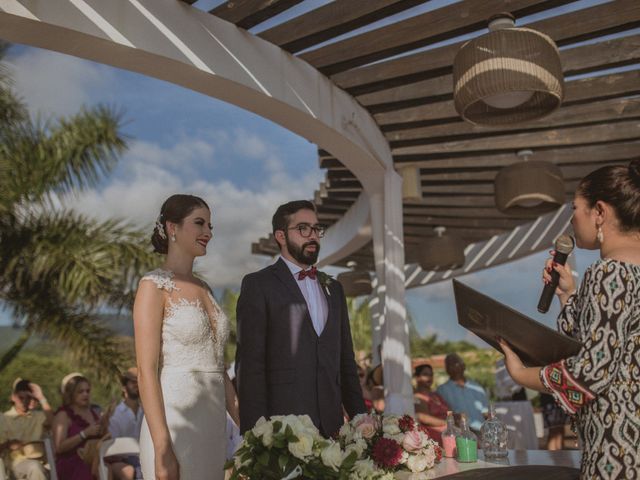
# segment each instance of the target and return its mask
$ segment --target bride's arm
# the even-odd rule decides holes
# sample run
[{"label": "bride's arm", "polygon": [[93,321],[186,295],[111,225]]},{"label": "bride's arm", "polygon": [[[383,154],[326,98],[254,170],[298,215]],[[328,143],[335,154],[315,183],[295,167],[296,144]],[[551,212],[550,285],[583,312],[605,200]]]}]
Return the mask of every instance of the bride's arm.
[{"label": "bride's arm", "polygon": [[229,414],[232,418],[236,425],[240,425],[239,409],[239,405],[237,396],[235,388],[230,378],[226,372],[225,375],[225,392],[226,408]]},{"label": "bride's arm", "polygon": [[157,459],[172,451],[172,447],[170,435],[166,420],[162,391],[158,377],[164,302],[162,291],[151,281],[142,281],[139,286],[134,304],[133,313],[135,337],[135,348],[137,361],[139,392]]}]

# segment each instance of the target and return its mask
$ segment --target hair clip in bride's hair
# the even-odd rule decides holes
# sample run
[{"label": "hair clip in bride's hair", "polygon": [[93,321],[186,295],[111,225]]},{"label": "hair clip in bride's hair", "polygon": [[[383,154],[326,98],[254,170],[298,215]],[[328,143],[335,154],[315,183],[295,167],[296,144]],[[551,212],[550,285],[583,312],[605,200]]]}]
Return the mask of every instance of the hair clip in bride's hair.
[{"label": "hair clip in bride's hair", "polygon": [[164,227],[161,221],[162,215],[160,215],[156,221],[155,224],[155,229],[157,230],[158,234],[161,238],[166,240],[167,237],[165,231]]}]

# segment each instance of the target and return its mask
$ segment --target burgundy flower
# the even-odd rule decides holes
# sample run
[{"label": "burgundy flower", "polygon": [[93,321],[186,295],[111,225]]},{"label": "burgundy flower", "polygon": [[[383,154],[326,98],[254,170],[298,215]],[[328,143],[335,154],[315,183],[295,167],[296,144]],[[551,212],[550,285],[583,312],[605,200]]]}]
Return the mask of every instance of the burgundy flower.
[{"label": "burgundy flower", "polygon": [[427,426],[423,424],[419,424],[418,427],[419,430],[425,434],[430,438],[431,438],[429,431]]},{"label": "burgundy flower", "polygon": [[436,457],[436,462],[440,462],[442,458],[442,449],[439,445],[435,445],[434,448],[435,453]]},{"label": "burgundy flower", "polygon": [[405,415],[399,419],[398,424],[399,427],[402,432],[405,433],[414,429],[415,425],[415,421],[412,417],[408,415]]},{"label": "burgundy flower", "polygon": [[375,462],[379,467],[388,469],[396,467],[399,463],[402,457],[402,447],[394,440],[382,437],[383,438],[378,439],[373,448],[372,455]]}]

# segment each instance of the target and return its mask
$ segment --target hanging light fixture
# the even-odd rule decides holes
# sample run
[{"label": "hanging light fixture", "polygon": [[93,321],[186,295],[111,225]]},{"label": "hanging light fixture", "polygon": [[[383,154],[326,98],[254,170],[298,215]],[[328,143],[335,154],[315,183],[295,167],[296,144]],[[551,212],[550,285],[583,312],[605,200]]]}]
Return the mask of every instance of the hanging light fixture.
[{"label": "hanging light fixture", "polygon": [[399,172],[402,177],[402,197],[404,202],[417,202],[422,200],[422,186],[420,176],[420,169],[416,166],[407,166],[399,169]]},{"label": "hanging light fixture", "polygon": [[341,284],[343,288],[345,296],[350,297],[355,297],[369,295],[373,292],[369,271],[359,270],[361,271],[353,270],[341,273],[337,277],[337,279]]},{"label": "hanging light fixture", "polygon": [[464,265],[465,259],[465,245],[461,238],[450,235],[445,235],[446,228],[442,226],[434,228],[436,235],[432,237],[428,237],[422,241],[420,248],[417,254],[417,261],[421,268],[426,271],[435,270],[445,270],[458,268]]},{"label": "hanging light fixture", "polygon": [[530,161],[529,157],[534,153],[530,150],[522,150],[516,153],[523,161],[517,162],[501,169],[496,176],[494,186],[496,207],[502,212],[511,216],[520,216],[524,217],[537,216],[555,210],[565,202],[565,188],[562,173],[558,166],[546,161]]},{"label": "hanging light fixture", "polygon": [[558,48],[551,38],[535,30],[515,27],[515,19],[510,13],[502,13],[489,20],[489,33],[471,40],[463,45],[457,53],[453,65],[454,97],[455,108],[463,119],[473,124],[500,125],[528,121],[542,117],[552,112],[560,106],[564,92],[564,81]]}]

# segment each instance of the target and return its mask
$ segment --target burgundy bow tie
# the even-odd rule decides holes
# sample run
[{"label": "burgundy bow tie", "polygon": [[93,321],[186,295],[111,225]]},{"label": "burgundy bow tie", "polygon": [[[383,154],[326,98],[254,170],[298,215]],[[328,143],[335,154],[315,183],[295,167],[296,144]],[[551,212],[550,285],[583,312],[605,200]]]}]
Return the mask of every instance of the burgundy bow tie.
[{"label": "burgundy bow tie", "polygon": [[317,275],[317,269],[314,265],[307,270],[301,270],[298,274],[298,280],[304,280],[308,276],[311,280],[315,280]]}]

